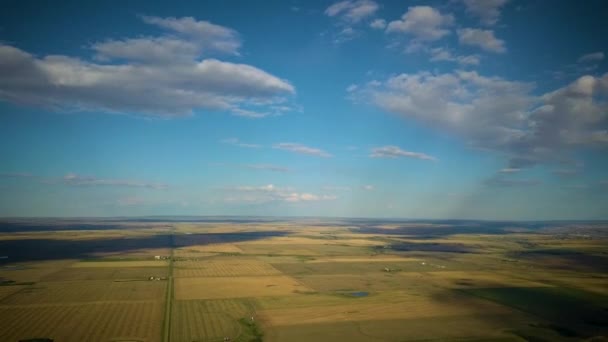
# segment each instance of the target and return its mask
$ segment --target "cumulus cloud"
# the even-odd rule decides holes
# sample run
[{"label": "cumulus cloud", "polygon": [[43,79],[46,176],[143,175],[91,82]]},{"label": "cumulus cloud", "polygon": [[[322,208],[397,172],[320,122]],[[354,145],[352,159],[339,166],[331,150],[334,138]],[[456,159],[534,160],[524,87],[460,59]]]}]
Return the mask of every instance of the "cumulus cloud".
[{"label": "cumulus cloud", "polygon": [[339,17],[344,20],[352,23],[356,23],[364,19],[373,15],[377,11],[379,7],[376,2],[369,0],[357,0],[355,1],[347,0],[345,1],[337,2],[328,7],[325,11],[325,15],[332,17]]},{"label": "cumulus cloud", "polygon": [[415,39],[421,41],[435,41],[449,34],[451,32],[446,28],[453,24],[454,19],[452,15],[448,14],[442,14],[435,8],[428,6],[414,6],[408,8],[407,12],[403,14],[400,20],[391,21],[387,26],[386,32],[391,33],[405,33],[411,35]]},{"label": "cumulus cloud", "polygon": [[463,0],[467,13],[478,18],[482,24],[487,25],[493,25],[497,23],[499,19],[501,13],[500,12],[502,8],[509,0]]},{"label": "cumulus cloud", "polygon": [[273,145],[273,148],[278,149],[284,150],[296,153],[309,155],[327,158],[332,156],[331,154],[323,150],[307,146],[302,144],[296,143],[278,143]]},{"label": "cumulus cloud", "polygon": [[425,72],[392,76],[377,86],[364,86],[351,95],[357,100],[367,101],[387,111],[461,137],[474,148],[501,152],[509,158],[508,168],[524,168],[539,163],[572,163],[570,152],[577,148],[594,146],[608,148],[608,73],[600,77],[585,76],[557,90],[540,95],[533,95],[534,84],[507,80],[502,78],[482,76],[476,72],[455,71],[450,73],[436,74]]},{"label": "cumulus cloud", "polygon": [[437,158],[423,153],[414,152],[402,150],[402,149],[396,146],[384,146],[378,147],[372,149],[369,156],[373,158],[391,158],[393,159],[403,157],[434,161],[437,161]]},{"label": "cumulus cloud", "polygon": [[228,138],[220,140],[221,143],[227,144],[240,147],[249,148],[258,148],[262,147],[261,145],[257,144],[245,143],[241,142],[238,138]]},{"label": "cumulus cloud", "polygon": [[577,59],[578,63],[589,63],[598,62],[602,61],[605,57],[605,54],[602,52],[597,52],[593,53],[586,54]]},{"label": "cumulus cloud", "polygon": [[333,200],[337,199],[337,196],[330,194],[316,194],[304,192],[297,192],[291,187],[278,187],[272,184],[260,186],[242,186],[225,189],[232,193],[225,200],[229,202],[247,202],[256,203],[279,202],[309,202]]},{"label": "cumulus cloud", "polygon": [[460,44],[478,47],[486,51],[491,52],[498,53],[502,53],[506,51],[505,42],[502,40],[495,37],[493,30],[484,30],[480,29],[464,28],[457,31],[459,42]]},{"label": "cumulus cloud", "polygon": [[90,176],[84,176],[73,173],[68,173],[58,182],[60,183],[72,186],[101,186],[124,187],[144,188],[160,190],[169,188],[167,184],[141,181],[137,180],[115,179],[102,179]]},{"label": "cumulus cloud", "polygon": [[197,109],[225,111],[240,115],[255,108],[263,108],[285,102],[288,96],[296,92],[289,82],[250,65],[225,62],[213,58],[199,59],[211,53],[226,53],[235,54],[240,44],[236,32],[227,28],[191,18],[169,18],[143,17],[144,21],[170,31],[162,36],[107,41],[95,43],[91,46],[95,52],[94,61],[63,55],[36,56],[13,46],[0,44],[0,100],[42,106],[58,110],[130,113],[171,117],[191,114]]}]

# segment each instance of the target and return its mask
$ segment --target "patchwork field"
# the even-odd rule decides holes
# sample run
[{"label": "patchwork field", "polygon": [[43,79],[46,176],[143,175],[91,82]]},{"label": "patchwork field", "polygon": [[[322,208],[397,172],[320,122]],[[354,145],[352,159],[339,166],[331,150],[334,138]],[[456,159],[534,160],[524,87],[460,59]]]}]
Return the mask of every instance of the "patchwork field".
[{"label": "patchwork field", "polygon": [[173,221],[120,222],[0,222],[0,342],[45,337],[61,341],[163,341],[377,341],[604,341],[608,335],[608,223],[592,222],[581,224],[461,221],[413,222],[362,220],[277,219]]},{"label": "patchwork field", "polygon": [[241,276],[237,277],[212,277],[190,278],[175,278],[175,298],[179,300],[204,299],[231,298],[253,298],[267,296],[279,296],[294,295],[300,292],[311,292],[311,289],[303,285],[293,278],[286,276],[272,276],[250,277]]}]

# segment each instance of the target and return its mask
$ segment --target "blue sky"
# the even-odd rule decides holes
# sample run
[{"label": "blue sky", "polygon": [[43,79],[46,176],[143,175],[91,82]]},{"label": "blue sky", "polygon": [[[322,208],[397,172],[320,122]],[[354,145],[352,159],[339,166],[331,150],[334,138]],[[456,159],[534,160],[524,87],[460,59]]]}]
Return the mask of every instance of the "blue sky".
[{"label": "blue sky", "polygon": [[66,2],[51,5],[31,1],[7,2],[0,16],[0,216],[239,215],[516,219],[608,219],[608,39],[608,10],[604,1],[532,1],[500,0],[388,1],[356,0],[336,2],[290,1],[182,2],[175,4],[147,1],[120,3]]}]

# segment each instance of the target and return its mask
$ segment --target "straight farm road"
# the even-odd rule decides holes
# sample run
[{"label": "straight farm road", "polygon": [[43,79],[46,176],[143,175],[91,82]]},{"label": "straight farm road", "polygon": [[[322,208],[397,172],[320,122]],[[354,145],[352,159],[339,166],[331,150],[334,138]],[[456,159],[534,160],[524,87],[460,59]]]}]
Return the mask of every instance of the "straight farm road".
[{"label": "straight farm road", "polygon": [[172,305],[172,301],[174,297],[173,288],[173,270],[174,262],[173,258],[174,254],[174,232],[175,228],[173,226],[170,237],[170,243],[169,268],[167,282],[166,292],[165,307],[165,311],[162,332],[163,330],[162,342],[169,342],[171,334],[171,323]]}]

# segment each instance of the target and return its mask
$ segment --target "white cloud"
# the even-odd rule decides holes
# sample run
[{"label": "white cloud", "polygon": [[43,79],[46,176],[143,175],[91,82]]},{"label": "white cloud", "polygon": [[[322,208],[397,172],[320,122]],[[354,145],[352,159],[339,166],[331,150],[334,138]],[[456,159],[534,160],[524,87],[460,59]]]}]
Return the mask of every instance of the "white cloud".
[{"label": "white cloud", "polygon": [[500,16],[500,12],[502,8],[509,0],[463,0],[467,13],[468,13],[480,19],[481,23],[485,25],[493,25],[497,23]]},{"label": "white cloud", "polygon": [[432,41],[437,40],[449,34],[448,26],[452,25],[454,20],[453,16],[449,14],[445,15],[441,14],[437,9],[427,6],[416,6],[409,7],[407,12],[403,14],[401,20],[390,21],[385,32],[392,33],[405,33],[413,36],[416,40],[423,41]]},{"label": "white cloud", "polygon": [[145,182],[136,180],[116,179],[102,179],[90,176],[83,176],[72,173],[68,173],[61,179],[61,183],[72,186],[104,186],[127,187],[146,188],[160,190],[169,188],[166,184],[161,183]]},{"label": "white cloud", "polygon": [[344,20],[352,23],[356,23],[364,19],[373,15],[377,11],[379,7],[376,2],[369,0],[358,0],[354,1],[350,0],[346,0],[330,5],[325,11],[325,15],[332,17],[339,17]]},{"label": "white cloud", "polygon": [[242,186],[225,189],[233,194],[227,197],[225,201],[232,202],[242,202],[263,203],[280,201],[278,202],[288,202],[292,203],[297,202],[311,202],[320,201],[335,200],[339,197],[331,194],[316,194],[304,192],[297,192],[291,187],[278,187],[272,184],[261,186]]},{"label": "white cloud", "polygon": [[480,61],[480,57],[477,55],[458,56],[454,56],[450,51],[444,48],[433,48],[429,50],[431,56],[430,61],[436,62],[439,61],[455,62],[462,65],[479,65]]},{"label": "white cloud", "polygon": [[542,182],[538,180],[532,179],[509,179],[502,177],[493,177],[488,179],[484,182],[487,186],[500,187],[524,187],[535,186],[541,184]]},{"label": "white cloud", "polygon": [[373,158],[391,158],[393,159],[403,157],[434,161],[437,161],[437,158],[423,153],[414,152],[402,150],[402,149],[396,146],[384,146],[378,147],[372,149],[369,156]]},{"label": "white cloud", "polygon": [[387,25],[386,20],[382,19],[375,19],[370,23],[370,27],[374,29],[384,29]]},{"label": "white cloud", "polygon": [[589,63],[602,61],[605,57],[605,54],[602,52],[597,52],[593,53],[585,54],[578,59],[578,63]]},{"label": "white cloud", "polygon": [[221,143],[232,145],[240,147],[249,148],[260,148],[261,146],[262,145],[246,143],[241,142],[238,138],[228,138],[220,140]]},{"label": "white cloud", "polygon": [[373,185],[363,185],[362,188],[363,190],[372,191],[375,189]]},{"label": "white cloud", "polygon": [[278,143],[273,145],[273,148],[278,149],[284,150],[296,153],[310,155],[327,158],[333,156],[327,152],[320,149],[310,147],[302,144],[296,143]]},{"label": "white cloud", "polygon": [[504,168],[497,171],[500,173],[508,174],[512,173],[516,173],[520,171],[522,169],[518,168]]},{"label": "white cloud", "polygon": [[97,111],[154,115],[169,117],[188,115],[199,109],[227,111],[239,115],[256,112],[253,108],[263,108],[285,102],[287,97],[295,92],[294,87],[288,82],[250,65],[225,62],[214,59],[198,59],[203,55],[213,52],[235,53],[240,44],[233,30],[209,23],[188,18],[169,18],[143,17],[146,22],[168,29],[172,34],[153,37],[107,41],[93,44],[92,48],[96,51],[95,62],[63,55],[34,56],[13,46],[0,44],[0,100],[42,106],[58,110]]},{"label": "white cloud", "polygon": [[475,46],[480,48],[486,51],[497,53],[502,53],[506,51],[506,49],[504,41],[495,37],[493,30],[484,30],[480,29],[464,28],[457,31],[458,35],[459,43],[464,45]]},{"label": "white cloud", "polygon": [[534,84],[483,76],[476,72],[456,71],[451,73],[433,74],[426,72],[396,75],[385,80],[381,86],[365,86],[353,94],[356,100],[368,101],[387,111],[461,137],[472,146],[478,149],[500,152],[509,158],[509,168],[525,168],[537,163],[573,163],[569,153],[578,148],[594,146],[608,148],[608,104],[605,100],[608,96],[608,74],[598,77],[584,76],[566,86],[539,96],[532,94]]}]

